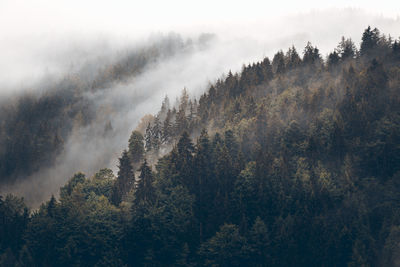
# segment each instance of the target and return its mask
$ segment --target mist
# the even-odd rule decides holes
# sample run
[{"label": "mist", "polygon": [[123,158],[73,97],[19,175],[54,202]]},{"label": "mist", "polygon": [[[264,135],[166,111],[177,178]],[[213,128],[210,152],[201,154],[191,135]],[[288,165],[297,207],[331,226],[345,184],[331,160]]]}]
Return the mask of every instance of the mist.
[{"label": "mist", "polygon": [[[169,25],[161,32],[149,29],[130,32],[127,28],[112,33],[92,28],[85,33],[68,30],[52,35],[48,33],[34,34],[9,34],[10,38],[1,42],[0,49],[4,53],[0,62],[0,104],[27,92],[33,94],[52,89],[54,84],[68,75],[79,73],[87,82],[91,82],[102,68],[125,57],[131,51],[137,51],[170,34],[168,30],[173,30],[181,36],[184,43],[193,43],[171,55],[161,57],[147,65],[134,76],[107,84],[105,90],[90,90],[85,92],[85,97],[93,106],[95,117],[89,124],[73,128],[60,153],[52,166],[41,167],[38,171],[11,184],[1,185],[0,194],[13,193],[24,197],[29,205],[36,207],[52,195],[57,195],[59,188],[76,172],[83,172],[89,177],[102,168],[111,168],[116,174],[118,159],[123,149],[127,148],[129,136],[144,115],[157,113],[163,99],[167,94],[172,103],[185,87],[191,96],[197,97],[206,90],[209,84],[215,81],[230,70],[237,72],[246,64],[261,60],[267,56],[271,59],[278,50],[284,50],[293,45],[301,52],[308,41],[317,46],[324,57],[337,46],[342,36],[350,38],[358,45],[363,31],[368,25],[376,27],[382,32],[389,33],[395,38],[400,37],[400,19],[391,17],[386,17],[380,14],[372,15],[367,11],[359,9],[340,9],[330,8],[277,17],[233,22],[206,24],[198,23],[192,26],[176,27]],[[197,40],[205,33],[211,33],[213,37],[203,43]],[[112,130],[104,131],[107,122],[111,122]]]}]

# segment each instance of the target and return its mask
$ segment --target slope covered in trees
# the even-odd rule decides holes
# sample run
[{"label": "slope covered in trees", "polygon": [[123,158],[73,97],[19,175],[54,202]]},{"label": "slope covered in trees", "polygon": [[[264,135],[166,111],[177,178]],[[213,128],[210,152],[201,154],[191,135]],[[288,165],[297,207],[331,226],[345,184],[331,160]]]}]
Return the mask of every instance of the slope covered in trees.
[{"label": "slope covered in trees", "polygon": [[[195,45],[206,45],[207,37],[203,37],[200,41],[183,40],[179,35],[171,34],[149,41],[149,45],[140,45],[126,50],[104,62],[89,61],[73,73],[69,73],[60,79],[50,77],[49,81],[45,80],[33,85],[33,89],[19,92],[3,98],[0,102],[0,184],[15,183],[18,179],[22,180],[31,174],[54,164],[55,158],[64,150],[69,138],[74,130],[87,127],[101,119],[107,118],[115,107],[109,106],[99,106],[94,95],[111,95],[122,85],[131,83],[133,79],[139,76],[149,68],[178,54],[189,53]],[[113,128],[111,121],[102,121],[104,135],[109,134]]]},{"label": "slope covered in trees", "polygon": [[[351,39],[342,39],[337,48],[324,60],[316,47],[309,43],[300,54],[293,46],[286,52],[280,51],[272,58],[243,67],[239,74],[230,73],[210,86],[198,101],[189,97],[185,90],[175,107],[166,98],[159,113],[149,121],[146,130],[132,132],[127,151],[122,152],[117,178],[106,168],[89,178],[78,172],[61,190],[59,199],[52,198],[30,215],[20,199],[9,195],[0,201],[1,223],[0,263],[27,266],[83,265],[88,266],[351,266],[397,266],[400,259],[400,146],[400,42],[384,36],[376,29],[366,28],[359,51]],[[159,157],[153,167],[145,159]]]}]

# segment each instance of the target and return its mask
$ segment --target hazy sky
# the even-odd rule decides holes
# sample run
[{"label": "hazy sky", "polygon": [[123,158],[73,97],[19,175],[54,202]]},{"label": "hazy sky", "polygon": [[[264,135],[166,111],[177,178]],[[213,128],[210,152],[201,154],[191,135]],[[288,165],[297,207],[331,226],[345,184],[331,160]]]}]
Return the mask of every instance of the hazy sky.
[{"label": "hazy sky", "polygon": [[200,1],[178,0],[143,0],[139,1],[119,0],[68,0],[64,1],[50,0],[0,0],[0,31],[3,36],[27,34],[57,33],[64,32],[97,32],[104,33],[115,32],[125,34],[132,32],[138,34],[150,31],[181,31],[194,27],[199,28],[222,24],[252,22],[300,12],[316,11],[333,7],[340,8],[350,8],[362,9],[373,14],[396,18],[400,13],[400,1],[392,0],[341,0],[329,1],[314,0],[292,1],[287,0],[271,1],[249,0],[244,1],[224,0],[204,0]]},{"label": "hazy sky", "polygon": [[[112,43],[114,50],[116,45],[132,43],[132,40],[143,40],[153,33],[166,33],[173,31],[188,36],[196,36],[202,32],[213,32],[224,38],[240,38],[248,40],[267,41],[285,38],[293,39],[293,33],[304,36],[295,40],[303,42],[305,38],[317,43],[323,53],[332,49],[331,42],[325,42],[324,33],[329,38],[339,41],[337,33],[358,40],[359,36],[354,36],[355,32],[360,33],[369,23],[398,38],[396,27],[388,27],[375,22],[378,17],[400,21],[400,0],[337,0],[333,1],[309,0],[296,1],[284,0],[267,1],[259,0],[198,0],[194,1],[188,0],[19,0],[0,0],[0,93],[8,90],[4,87],[24,87],[26,83],[40,77],[45,73],[65,72],[65,66],[77,59],[65,57],[66,53],[74,56],[86,53],[93,57],[103,49],[93,49],[94,46],[101,46],[104,41]],[[353,8],[358,17],[353,24],[348,13],[348,8]],[[325,15],[313,18],[312,14],[321,14],[322,11]],[[304,44],[291,41],[295,45],[305,46]],[[370,15],[375,18],[368,21]],[[337,11],[331,13],[332,8]]]}]

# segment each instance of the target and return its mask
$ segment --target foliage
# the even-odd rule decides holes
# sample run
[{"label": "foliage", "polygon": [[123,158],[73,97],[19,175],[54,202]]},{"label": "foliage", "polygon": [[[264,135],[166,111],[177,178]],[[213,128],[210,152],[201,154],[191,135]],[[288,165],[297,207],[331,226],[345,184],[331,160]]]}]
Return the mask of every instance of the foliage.
[{"label": "foliage", "polygon": [[[21,199],[10,196],[0,200],[0,263],[4,265],[37,266],[107,266],[111,265],[122,266],[395,266],[399,263],[400,225],[400,114],[399,44],[369,28],[364,32],[359,52],[352,40],[343,38],[335,51],[324,62],[317,47],[308,43],[301,58],[293,46],[285,53],[279,50],[271,63],[269,59],[243,67],[242,73],[232,73],[212,84],[199,100],[191,99],[185,89],[176,106],[170,106],[168,98],[164,100],[160,111],[148,125],[145,137],[133,131],[129,144],[129,153],[125,150],[120,159],[118,178],[109,169],[103,169],[89,179],[82,173],[75,174],[60,191],[59,201],[53,197],[30,215]],[[135,180],[131,163],[141,163],[139,178]],[[143,156],[158,156],[158,162],[152,166]]]}]

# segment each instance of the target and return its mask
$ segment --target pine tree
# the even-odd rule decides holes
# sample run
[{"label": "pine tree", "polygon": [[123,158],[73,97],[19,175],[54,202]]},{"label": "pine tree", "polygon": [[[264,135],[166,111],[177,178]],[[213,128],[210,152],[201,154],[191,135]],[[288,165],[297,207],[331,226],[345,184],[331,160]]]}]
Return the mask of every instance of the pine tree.
[{"label": "pine tree", "polygon": [[135,179],[134,174],[127,151],[125,149],[122,154],[122,156],[119,160],[119,168],[117,180],[116,180],[113,188],[112,201],[114,205],[119,205],[121,202],[123,198],[134,186]]},{"label": "pine tree", "polygon": [[273,72],[270,60],[267,56],[262,62],[261,65],[263,76],[263,81],[267,82],[271,80],[272,80],[273,76]]},{"label": "pine tree", "polygon": [[285,61],[287,62],[285,62],[288,69],[294,69],[299,66],[300,66],[301,62],[301,59],[295,47],[293,46],[289,48],[286,54]]},{"label": "pine tree", "polygon": [[144,139],[143,135],[139,132],[137,131],[133,131],[129,139],[129,155],[134,165],[135,165],[139,164],[142,160],[144,155],[145,150],[144,145]]},{"label": "pine tree", "polygon": [[275,54],[272,62],[272,66],[274,73],[279,75],[284,73],[286,69],[284,55],[283,50],[279,51]]},{"label": "pine tree", "polygon": [[196,147],[196,152],[193,160],[194,174],[196,178],[193,190],[196,197],[195,212],[197,214],[199,222],[199,240],[203,241],[204,236],[208,234],[209,230],[213,228],[210,224],[209,215],[212,208],[213,200],[215,193],[216,184],[214,182],[214,170],[211,146],[207,131],[203,129],[198,140]]},{"label": "pine tree", "polygon": [[328,55],[327,64],[329,70],[331,71],[337,66],[340,61],[340,59],[339,54],[335,51],[334,51]]},{"label": "pine tree", "polygon": [[152,203],[155,199],[155,189],[153,185],[154,180],[151,168],[147,165],[147,160],[145,159],[139,170],[140,170],[140,175],[137,184],[135,194],[135,203],[138,204],[139,202]]},{"label": "pine tree", "polygon": [[158,114],[157,113],[157,118],[158,116],[160,120],[164,120],[166,116],[168,111],[170,108],[170,102],[168,96],[166,95],[162,103],[161,108]]},{"label": "pine tree", "polygon": [[153,145],[152,138],[153,134],[152,133],[152,128],[150,123],[149,122],[145,132],[145,148],[147,152],[152,150],[153,147],[151,146]]},{"label": "pine tree", "polygon": [[159,150],[161,143],[162,131],[161,124],[159,119],[157,115],[155,118],[151,132],[151,137],[152,147],[155,151],[157,154]]},{"label": "pine tree", "polygon": [[172,117],[172,113],[170,109],[168,109],[166,117],[163,124],[162,131],[162,143],[164,143],[169,144],[173,136]]},{"label": "pine tree", "polygon": [[181,133],[188,130],[188,124],[185,111],[182,106],[182,108],[180,108],[176,115],[175,125],[174,128],[175,136],[177,136],[181,135]]},{"label": "pine tree", "polygon": [[346,40],[343,36],[336,50],[340,56],[342,61],[344,61],[348,59],[354,59],[357,54],[357,50],[355,45],[351,38],[347,39]]},{"label": "pine tree", "polygon": [[47,208],[47,212],[48,216],[53,217],[55,216],[55,211],[57,203],[56,199],[55,199],[54,195],[52,195],[50,201],[48,203]]},{"label": "pine tree", "polygon": [[321,64],[322,62],[322,60],[318,48],[313,46],[312,45],[309,41],[303,51],[304,55],[303,56],[303,63],[309,66],[313,66],[313,67],[317,64]]}]

